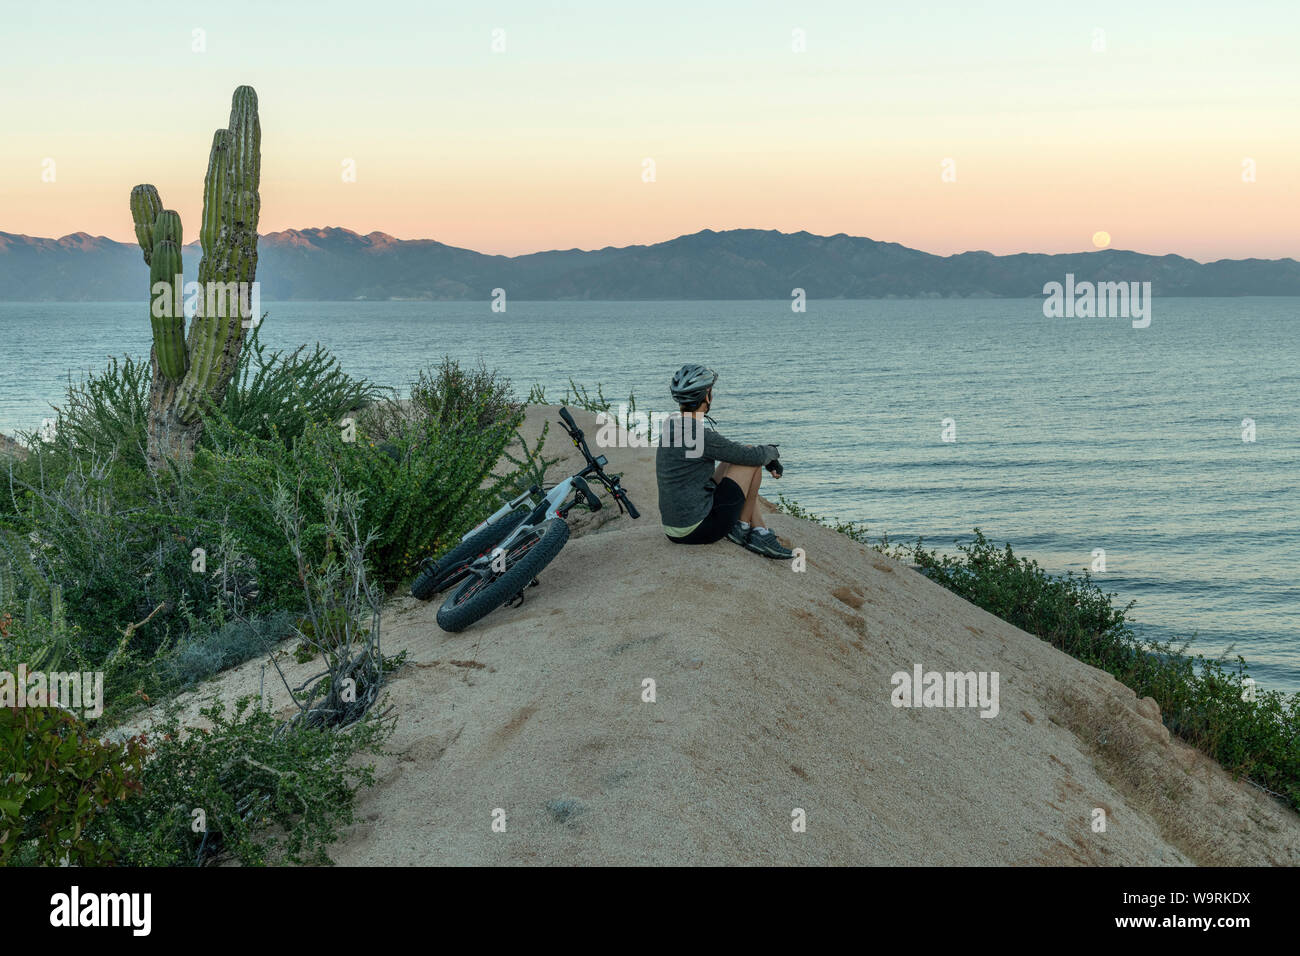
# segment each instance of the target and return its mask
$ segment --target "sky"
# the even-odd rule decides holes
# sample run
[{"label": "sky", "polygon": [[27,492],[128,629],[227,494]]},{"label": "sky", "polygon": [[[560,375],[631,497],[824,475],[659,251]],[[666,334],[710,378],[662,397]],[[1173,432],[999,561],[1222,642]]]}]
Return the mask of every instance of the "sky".
[{"label": "sky", "polygon": [[24,2],[0,0],[0,231],[54,237],[81,231],[134,242],[127,196],[135,183],[152,182],[196,239],[211,132],[227,122],[232,90],[245,83],[258,90],[263,136],[261,232],[330,225],[505,254],[656,242],[702,229],[759,228],[866,236],[943,254],[979,249],[998,253],[1083,251],[1108,233],[1111,247],[1201,259],[1300,256],[1300,4],[1275,2],[900,2],[521,3],[357,2]]}]

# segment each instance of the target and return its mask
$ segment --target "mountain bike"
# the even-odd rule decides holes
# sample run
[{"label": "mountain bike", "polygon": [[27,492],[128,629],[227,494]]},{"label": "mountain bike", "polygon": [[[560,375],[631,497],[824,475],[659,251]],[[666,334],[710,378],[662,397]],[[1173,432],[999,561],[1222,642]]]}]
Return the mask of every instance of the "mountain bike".
[{"label": "mountain bike", "polygon": [[454,588],[437,612],[437,623],[444,631],[459,632],[501,606],[516,606],[524,601],[525,588],[538,585],[537,575],[557,556],[571,534],[566,519],[573,507],[582,504],[594,512],[603,506],[588,482],[589,477],[609,491],[620,510],[635,519],[640,515],[620,483],[621,474],[607,474],[604,469],[608,462],[604,455],[593,456],[579,427],[566,407],[559,412],[562,425],[587,462],[585,468],[546,491],[537,485],[507,503],[464,536],[458,545],[437,561],[427,558],[411,587],[411,595],[424,601],[447,589]]}]

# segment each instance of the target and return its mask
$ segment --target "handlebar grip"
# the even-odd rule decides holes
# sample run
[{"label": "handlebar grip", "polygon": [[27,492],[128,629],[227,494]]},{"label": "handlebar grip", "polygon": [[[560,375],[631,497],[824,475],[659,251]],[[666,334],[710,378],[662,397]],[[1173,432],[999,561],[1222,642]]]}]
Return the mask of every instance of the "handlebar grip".
[{"label": "handlebar grip", "polygon": [[630,515],[634,519],[639,518],[639,513],[636,508],[624,492],[622,499]]},{"label": "handlebar grip", "polygon": [[575,487],[580,491],[585,502],[588,506],[590,511],[594,512],[601,509],[602,503],[597,495],[593,493],[589,485],[581,478],[575,476],[572,480]]},{"label": "handlebar grip", "polygon": [[561,407],[559,414],[562,419],[572,428],[576,429],[576,424],[569,410],[565,407]]}]

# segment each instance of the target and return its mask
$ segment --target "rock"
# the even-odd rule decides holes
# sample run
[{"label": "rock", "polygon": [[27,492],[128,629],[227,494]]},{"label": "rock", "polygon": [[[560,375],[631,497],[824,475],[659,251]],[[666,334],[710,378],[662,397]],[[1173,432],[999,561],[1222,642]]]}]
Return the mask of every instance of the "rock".
[{"label": "rock", "polygon": [[27,458],[28,451],[22,444],[6,435],[0,433],[0,457],[13,457],[21,461]]},{"label": "rock", "polygon": [[1161,718],[1160,708],[1154,698],[1148,696],[1136,701],[1135,709],[1139,715],[1149,720],[1160,722]]}]

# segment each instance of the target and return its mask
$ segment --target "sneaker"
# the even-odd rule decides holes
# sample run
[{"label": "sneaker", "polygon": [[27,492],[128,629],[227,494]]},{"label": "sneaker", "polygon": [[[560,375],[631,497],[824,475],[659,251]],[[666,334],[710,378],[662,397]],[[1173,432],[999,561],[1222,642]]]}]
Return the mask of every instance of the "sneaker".
[{"label": "sneaker", "polygon": [[793,552],[782,545],[774,531],[765,528],[760,531],[752,529],[744,546],[753,552],[770,558],[781,559],[789,559],[793,558]]},{"label": "sneaker", "polygon": [[738,520],[728,533],[727,539],[743,547],[747,545],[752,528],[748,527],[742,527]]}]

